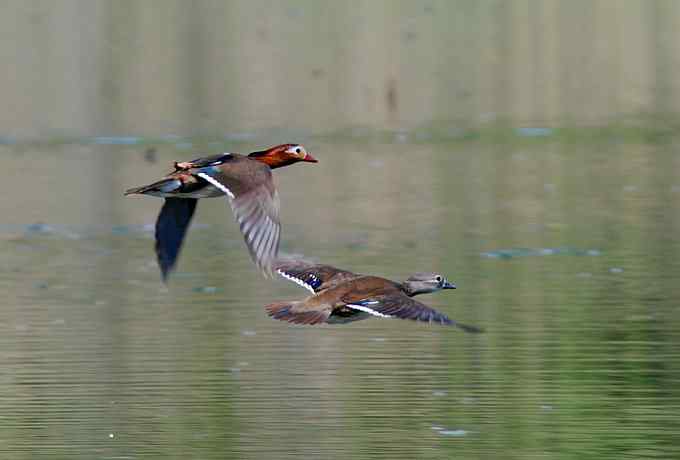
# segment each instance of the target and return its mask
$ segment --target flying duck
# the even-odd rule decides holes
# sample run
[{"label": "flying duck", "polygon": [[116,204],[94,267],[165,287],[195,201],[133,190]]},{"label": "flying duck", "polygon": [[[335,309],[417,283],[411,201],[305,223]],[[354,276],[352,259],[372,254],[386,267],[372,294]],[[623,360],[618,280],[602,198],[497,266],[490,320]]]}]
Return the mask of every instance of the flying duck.
[{"label": "flying duck", "polygon": [[265,307],[268,314],[276,319],[293,323],[313,325],[324,323],[341,324],[371,317],[408,319],[455,326],[467,332],[478,333],[482,329],[456,322],[445,315],[413,299],[414,296],[438,291],[444,289],[456,289],[455,285],[451,283],[442,275],[435,273],[416,273],[402,283],[375,276],[357,274],[327,265],[315,264],[300,260],[277,261],[274,266],[276,272],[284,278],[293,282],[310,291],[311,295],[302,301],[276,302]]},{"label": "flying duck", "polygon": [[228,199],[253,261],[265,275],[269,275],[278,253],[281,226],[279,218],[279,198],[270,170],[300,162],[318,162],[300,144],[281,144],[246,156],[233,153],[225,153],[184,162],[174,162],[175,170],[161,180],[148,185],[129,189],[124,195],[139,194],[161,197],[166,200],[158,216],[155,228],[155,249],[163,281],[167,280],[168,275],[174,269],[186,233],[195,210],[198,199],[224,196]]}]

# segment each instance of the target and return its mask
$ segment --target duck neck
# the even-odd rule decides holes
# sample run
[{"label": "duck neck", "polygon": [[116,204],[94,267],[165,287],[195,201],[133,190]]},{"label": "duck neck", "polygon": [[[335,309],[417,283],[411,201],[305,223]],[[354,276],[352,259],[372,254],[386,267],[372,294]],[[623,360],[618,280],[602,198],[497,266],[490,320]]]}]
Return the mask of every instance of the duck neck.
[{"label": "duck neck", "polygon": [[416,293],[418,292],[413,292],[407,282],[402,282],[404,283],[399,284],[399,287],[407,296],[412,297],[418,294]]}]

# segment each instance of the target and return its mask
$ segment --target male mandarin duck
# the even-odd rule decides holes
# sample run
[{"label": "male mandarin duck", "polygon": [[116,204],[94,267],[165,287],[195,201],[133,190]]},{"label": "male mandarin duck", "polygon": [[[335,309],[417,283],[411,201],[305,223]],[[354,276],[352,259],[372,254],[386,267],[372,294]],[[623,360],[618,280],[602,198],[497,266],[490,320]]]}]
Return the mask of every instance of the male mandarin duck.
[{"label": "male mandarin duck", "polygon": [[453,321],[443,314],[413,299],[416,295],[434,292],[444,289],[455,289],[455,285],[449,282],[441,275],[434,273],[416,273],[401,284],[381,277],[357,274],[327,265],[312,264],[301,260],[277,261],[274,265],[276,272],[285,278],[309,290],[313,295],[301,301],[279,302],[268,305],[266,309],[269,315],[276,319],[293,323],[313,325],[323,323],[340,324],[363,319],[373,316],[383,318],[400,318],[456,326],[467,332],[479,333],[481,329]]},{"label": "male mandarin duck", "polygon": [[246,156],[232,153],[225,153],[185,162],[176,162],[174,171],[158,182],[127,190],[124,195],[143,194],[166,198],[157,220],[155,230],[155,249],[164,282],[175,265],[187,230],[199,199],[212,197],[227,196],[253,261],[266,274],[271,273],[272,264],[278,253],[281,226],[279,219],[279,199],[270,170],[300,162],[318,162],[300,144],[282,144],[263,151],[253,152]]}]

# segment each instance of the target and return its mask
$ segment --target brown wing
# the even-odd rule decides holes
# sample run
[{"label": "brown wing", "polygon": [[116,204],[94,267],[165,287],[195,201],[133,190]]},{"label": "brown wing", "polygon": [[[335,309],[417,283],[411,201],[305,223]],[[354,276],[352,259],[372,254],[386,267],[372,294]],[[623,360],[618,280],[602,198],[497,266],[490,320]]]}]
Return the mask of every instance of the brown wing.
[{"label": "brown wing", "polygon": [[275,319],[291,322],[291,323],[313,325],[323,323],[327,321],[330,315],[332,309],[329,305],[323,306],[311,307],[302,302],[276,302],[265,307],[268,314]]},{"label": "brown wing", "polygon": [[338,269],[329,265],[315,264],[300,259],[290,260],[279,259],[275,262],[273,267],[277,273],[286,279],[292,281],[313,293],[317,293],[334,285],[341,282],[361,276],[348,271]]},{"label": "brown wing", "polygon": [[272,265],[278,254],[281,227],[279,217],[279,201],[278,194],[275,188],[270,168],[265,164],[243,157],[231,156],[229,161],[223,164],[192,170],[192,173],[203,179],[222,191],[228,196],[232,210],[239,225],[252,259],[265,274],[270,275],[272,271]]},{"label": "brown wing", "polygon": [[481,332],[481,330],[475,327],[462,324],[452,320],[445,315],[415,300],[401,292],[396,290],[387,294],[378,295],[362,298],[358,298],[351,294],[343,298],[347,307],[362,311],[378,317],[394,317],[404,319],[408,319],[445,325],[452,325],[458,327],[467,332]]}]

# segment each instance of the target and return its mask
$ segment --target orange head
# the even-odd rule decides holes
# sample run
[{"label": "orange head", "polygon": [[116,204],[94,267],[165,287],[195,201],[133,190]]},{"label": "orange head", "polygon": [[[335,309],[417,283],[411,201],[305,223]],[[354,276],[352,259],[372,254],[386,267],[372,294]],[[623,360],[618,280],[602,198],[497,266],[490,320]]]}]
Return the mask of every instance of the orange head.
[{"label": "orange head", "polygon": [[282,144],[270,148],[266,150],[250,153],[249,157],[264,163],[268,165],[272,169],[292,164],[301,161],[315,163],[319,161],[308,153],[302,145],[298,144]]}]

